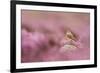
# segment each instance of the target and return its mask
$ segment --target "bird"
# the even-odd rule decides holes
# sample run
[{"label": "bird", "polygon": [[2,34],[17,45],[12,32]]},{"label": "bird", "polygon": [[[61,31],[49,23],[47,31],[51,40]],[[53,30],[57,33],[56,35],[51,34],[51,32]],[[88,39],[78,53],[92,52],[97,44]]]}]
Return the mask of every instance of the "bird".
[{"label": "bird", "polygon": [[67,40],[74,41],[77,39],[75,35],[75,34],[70,31],[67,31],[64,38]]}]

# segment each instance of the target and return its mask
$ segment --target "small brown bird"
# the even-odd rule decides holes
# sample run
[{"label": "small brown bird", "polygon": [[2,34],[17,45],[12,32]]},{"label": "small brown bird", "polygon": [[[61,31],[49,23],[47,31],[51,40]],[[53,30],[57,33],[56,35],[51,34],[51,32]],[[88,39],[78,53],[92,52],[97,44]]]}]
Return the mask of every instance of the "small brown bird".
[{"label": "small brown bird", "polygon": [[73,44],[73,40],[74,41],[77,39],[75,35],[75,33],[74,35],[71,31],[67,31],[64,38],[66,38],[64,39],[70,43],[68,45],[68,43],[63,45],[61,48],[60,52],[61,50],[61,52],[72,51],[76,50],[78,47],[77,46]]},{"label": "small brown bird", "polygon": [[77,39],[75,35],[75,33],[74,35],[71,31],[67,31],[65,35],[65,39],[67,40],[71,40],[75,41]]}]

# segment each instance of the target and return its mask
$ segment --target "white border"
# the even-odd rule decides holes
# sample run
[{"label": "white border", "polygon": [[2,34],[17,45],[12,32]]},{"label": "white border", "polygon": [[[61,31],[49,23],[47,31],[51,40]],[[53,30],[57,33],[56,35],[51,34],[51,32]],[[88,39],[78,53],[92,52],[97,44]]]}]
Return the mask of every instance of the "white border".
[{"label": "white border", "polygon": [[[90,9],[78,8],[62,7],[57,7],[43,6],[39,6],[31,5],[33,6],[29,5],[31,6],[27,5],[16,5],[16,68],[19,69],[28,68],[32,68],[47,67],[60,66],[64,66],[79,65],[94,64],[94,9]],[[34,10],[40,10],[53,11],[57,11],[72,12],[81,12],[90,13],[90,25],[91,23],[90,30],[90,49],[91,47],[90,54],[90,60],[86,60],[74,61],[69,61],[55,62],[47,62],[33,63],[21,63],[21,47],[20,49],[21,43],[21,36],[20,38],[21,34],[21,9]]]}]

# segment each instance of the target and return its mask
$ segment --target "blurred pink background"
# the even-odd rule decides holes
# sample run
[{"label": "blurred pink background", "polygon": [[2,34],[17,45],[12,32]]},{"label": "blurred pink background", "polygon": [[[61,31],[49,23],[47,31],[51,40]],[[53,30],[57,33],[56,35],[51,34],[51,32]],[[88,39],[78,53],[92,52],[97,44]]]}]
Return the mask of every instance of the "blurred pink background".
[{"label": "blurred pink background", "polygon": [[[90,59],[90,14],[88,13],[84,13],[66,12],[59,12],[41,11],[36,11],[26,10],[22,10],[21,17],[22,17],[21,22],[22,20],[21,38],[22,36],[21,49],[21,61],[22,63],[31,62],[38,62],[55,61],[63,61],[80,60],[85,60]],[[67,31],[71,31],[75,36],[75,40],[71,42],[76,47],[74,50],[71,48],[65,47],[64,49],[64,41],[67,42],[65,45],[69,44],[69,41],[64,38]]]}]

